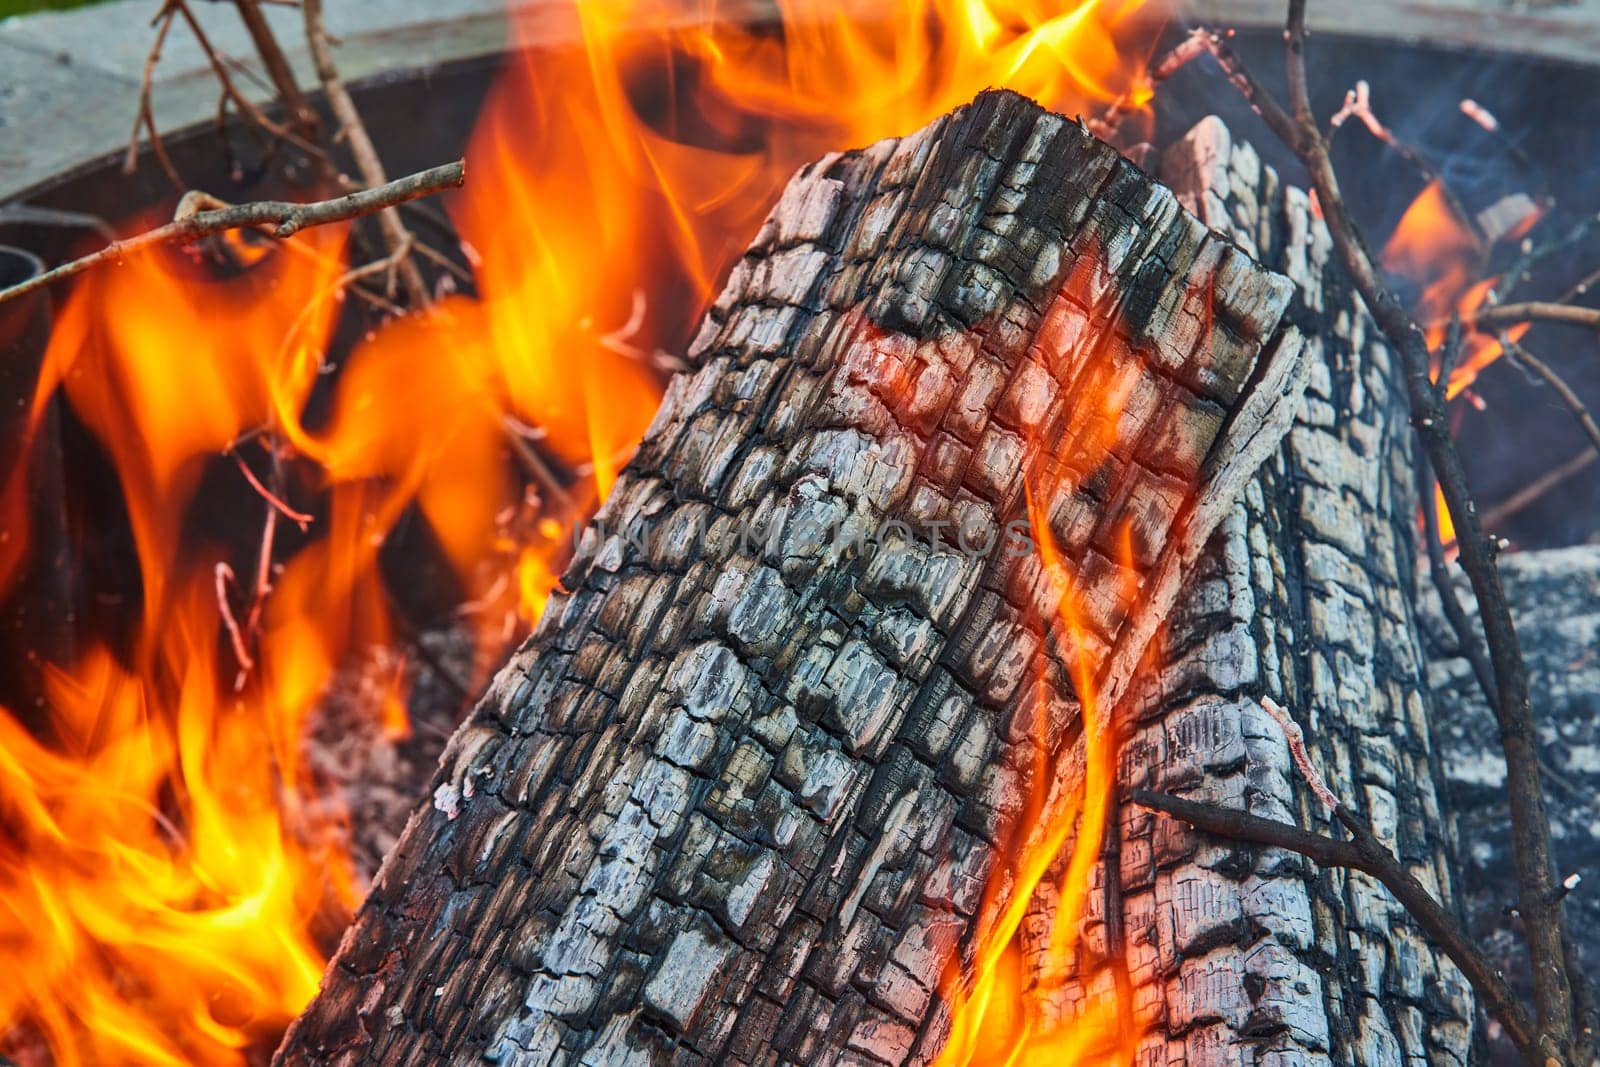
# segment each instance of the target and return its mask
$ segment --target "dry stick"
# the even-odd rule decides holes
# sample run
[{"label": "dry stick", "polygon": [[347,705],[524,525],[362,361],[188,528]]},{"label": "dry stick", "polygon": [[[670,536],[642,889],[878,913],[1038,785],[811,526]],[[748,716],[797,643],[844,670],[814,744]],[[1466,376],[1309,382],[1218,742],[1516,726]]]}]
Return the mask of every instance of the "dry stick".
[{"label": "dry stick", "polygon": [[316,115],[299,88],[291,68],[259,6],[258,0],[235,0],[235,5],[250,35],[264,67],[299,134],[309,141],[315,141],[319,122]]},{"label": "dry stick", "polygon": [[1489,527],[1501,526],[1514,515],[1547,496],[1557,486],[1589,468],[1600,456],[1595,450],[1586,447],[1581,451],[1547,472],[1491,509],[1484,517],[1484,524]]},{"label": "dry stick", "polygon": [[405,177],[377,188],[360,191],[329,200],[306,203],[262,201],[195,213],[153,230],[116,242],[87,256],[62,265],[10,288],[0,289],[1,304],[106,262],[120,260],[150,247],[186,242],[225,231],[256,227],[277,238],[286,238],[306,228],[368,215],[410,200],[462,185],[465,174],[464,162],[459,160]]},{"label": "dry stick", "polygon": [[140,128],[147,130],[152,150],[166,175],[177,188],[183,188],[182,180],[166,151],[153,118],[152,94],[154,70],[159,62],[164,43],[177,14],[175,0],[166,0],[154,20],[158,27],[155,39],[144,64],[138,107],[131,131],[123,168],[124,174],[133,174],[137,167]]},{"label": "dry stick", "polygon": [[[1457,594],[1446,560],[1435,498],[1437,483],[1424,454],[1419,451],[1416,464],[1416,477],[1424,522],[1423,538],[1432,581],[1440,600],[1442,610],[1456,638],[1461,655],[1467,660],[1484,695],[1486,706],[1493,707],[1497,699],[1492,667],[1479,635],[1474,631]],[[1462,327],[1458,317],[1450,322],[1440,353],[1434,391],[1442,396],[1447,392],[1451,374],[1461,351]]]},{"label": "dry stick", "polygon": [[1572,1034],[1570,990],[1562,950],[1564,938],[1552,862],[1525,666],[1495,561],[1496,550],[1484,533],[1458,451],[1449,433],[1444,401],[1431,381],[1429,350],[1423,333],[1384,283],[1345,204],[1309,100],[1304,59],[1304,0],[1290,0],[1286,37],[1287,68],[1294,118],[1261,88],[1217,33],[1208,34],[1207,44],[1228,79],[1270,130],[1298,156],[1307,170],[1340,261],[1381,330],[1403,359],[1412,418],[1457,530],[1460,560],[1476,596],[1495,681],[1495,708],[1507,765],[1507,784],[1519,894],[1533,968],[1541,1043],[1547,1052],[1568,1061]]},{"label": "dry stick", "polygon": [[1527,250],[1502,273],[1499,294],[1502,299],[1531,277],[1533,267],[1541,261],[1582,243],[1600,223],[1600,214],[1594,214],[1581,219],[1564,234],[1553,240]]},{"label": "dry stick", "polygon": [[1136,804],[1182,820],[1197,829],[1228,839],[1293,851],[1326,868],[1348,868],[1368,874],[1385,886],[1435,943],[1441,947],[1483,999],[1488,1012],[1504,1027],[1506,1034],[1531,1063],[1544,1062],[1535,1044],[1533,1025],[1522,1005],[1475,942],[1463,931],[1451,913],[1368,831],[1352,831],[1353,841],[1344,841],[1234,809],[1227,809],[1144,789],[1131,789],[1126,796]]},{"label": "dry stick", "polygon": [[239,91],[228,72],[228,65],[214,47],[185,0],[172,0],[177,11],[183,16],[208,60],[224,94],[251,122],[275,136],[310,154],[318,154],[321,150],[314,144],[266,116],[246,95]]},{"label": "dry stick", "polygon": [[1263,93],[1251,101],[1260,112],[1276,111],[1274,127],[1287,126],[1290,146],[1307,168],[1338,257],[1380,328],[1403,359],[1413,419],[1457,530],[1460,559],[1474,590],[1496,680],[1496,708],[1507,766],[1507,786],[1521,909],[1531,959],[1540,1044],[1544,1053],[1560,1062],[1571,1062],[1573,1034],[1571,989],[1566,970],[1561,901],[1554,875],[1525,664],[1495,560],[1497,551],[1483,532],[1460,457],[1449,432],[1444,402],[1431,381],[1429,351],[1422,331],[1383,281],[1344,202],[1327,148],[1311,108],[1305,61],[1305,0],[1290,0],[1285,39],[1292,120]]},{"label": "dry stick", "polygon": [[1517,342],[1502,334],[1499,340],[1512,362],[1530,369],[1555,390],[1572,413],[1581,428],[1593,444],[1597,452],[1600,452],[1600,429],[1579,396],[1554,369]]},{"label": "dry stick", "polygon": [[1463,316],[1464,324],[1486,331],[1518,323],[1535,321],[1579,326],[1600,330],[1600,309],[1546,301],[1531,301],[1490,306]]},{"label": "dry stick", "polygon": [[[338,74],[323,21],[321,0],[302,0],[302,8],[309,47],[329,105],[340,126],[340,135],[347,140],[364,184],[374,188],[384,185],[387,180],[381,161],[353,101]],[[399,260],[398,273],[413,308],[427,307],[431,300],[416,263],[407,255]],[[378,224],[391,254],[410,246],[409,234],[397,210],[389,210],[379,213]]]}]

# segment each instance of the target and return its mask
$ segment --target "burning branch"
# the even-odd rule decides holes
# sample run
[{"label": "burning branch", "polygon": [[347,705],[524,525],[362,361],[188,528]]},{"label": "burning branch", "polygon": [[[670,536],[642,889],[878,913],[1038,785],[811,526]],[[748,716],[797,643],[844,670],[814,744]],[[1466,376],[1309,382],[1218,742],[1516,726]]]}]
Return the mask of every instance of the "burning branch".
[{"label": "burning branch", "polygon": [[405,177],[375,188],[357,191],[334,199],[306,203],[262,201],[200,211],[153,230],[111,244],[97,252],[69,262],[12,287],[0,291],[1,304],[109,261],[120,261],[133,254],[155,246],[186,243],[207,236],[233,230],[255,228],[281,240],[309,227],[344,221],[390,209],[398,204],[462,185],[465,178],[465,162],[459,160]]}]

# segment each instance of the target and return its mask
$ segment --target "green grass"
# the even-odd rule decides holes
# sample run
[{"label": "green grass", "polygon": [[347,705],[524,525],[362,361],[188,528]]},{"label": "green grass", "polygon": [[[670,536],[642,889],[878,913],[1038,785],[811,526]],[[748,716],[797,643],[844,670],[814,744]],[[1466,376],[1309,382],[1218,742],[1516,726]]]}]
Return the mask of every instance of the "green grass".
[{"label": "green grass", "polygon": [[62,10],[84,6],[102,1],[100,0],[0,0],[0,18],[46,10]]}]

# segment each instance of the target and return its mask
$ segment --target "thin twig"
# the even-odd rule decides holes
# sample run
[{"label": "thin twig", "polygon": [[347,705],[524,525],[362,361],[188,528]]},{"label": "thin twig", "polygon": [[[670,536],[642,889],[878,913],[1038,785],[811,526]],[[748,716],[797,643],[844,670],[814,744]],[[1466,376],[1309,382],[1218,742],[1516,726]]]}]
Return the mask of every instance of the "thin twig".
[{"label": "thin twig", "polygon": [[466,177],[463,160],[428,169],[373,189],[363,190],[329,200],[305,203],[263,201],[198,212],[158,228],[112,244],[96,252],[57,267],[20,284],[0,290],[0,304],[107,262],[123,260],[135,253],[160,245],[184,243],[217,233],[248,228],[260,228],[272,237],[284,239],[306,228],[351,219],[384,210],[402,202],[460,186]]},{"label": "thin twig", "polygon": [[1486,1009],[1504,1028],[1508,1037],[1532,1063],[1544,1063],[1534,1041],[1533,1025],[1526,1012],[1500,974],[1450,912],[1369,832],[1353,833],[1354,841],[1342,841],[1274,820],[1143,789],[1131,789],[1126,796],[1136,804],[1173,817],[1219,837],[1296,852],[1325,868],[1344,868],[1365,872],[1385,886],[1431,939],[1447,954],[1483,999]]},{"label": "thin twig", "polygon": [[1259,702],[1261,706],[1277,723],[1285,735],[1294,762],[1315,796],[1332,813],[1337,813],[1341,807],[1341,803],[1321,774],[1311,761],[1302,730],[1299,725],[1282,706],[1268,696],[1262,696]]},{"label": "thin twig", "polygon": [[208,60],[217,79],[228,99],[256,126],[310,154],[316,155],[320,150],[315,144],[270,118],[244,94],[238,89],[229,73],[229,64],[215,48],[185,0],[171,0],[179,14],[183,16]]},{"label": "thin twig", "polygon": [[123,168],[124,174],[133,174],[137,168],[140,129],[145,129],[148,134],[152,151],[167,176],[174,186],[181,189],[184,183],[166,151],[154,121],[152,99],[154,70],[159,62],[166,38],[177,15],[176,0],[166,0],[156,17],[157,33],[144,65],[138,106],[131,131]]},{"label": "thin twig", "polygon": [[[308,44],[329,105],[340,126],[339,136],[347,142],[363,181],[367,186],[375,188],[385,185],[387,180],[383,166],[359,113],[337,71],[322,14],[322,0],[302,0],[302,10]],[[412,308],[423,308],[431,303],[430,295],[415,262],[407,255],[399,255],[398,274]],[[409,233],[397,210],[379,212],[377,221],[391,255],[410,246]]]},{"label": "thin twig", "polygon": [[270,507],[296,523],[302,531],[307,530],[314,517],[310,514],[298,511],[289,505],[279,496],[262,484],[241,455],[234,453],[236,463],[250,485],[266,502]]},{"label": "thin twig", "polygon": [[299,134],[310,142],[317,138],[318,120],[315,112],[308,104],[296,81],[292,70],[271,28],[261,11],[257,0],[235,0],[235,5],[251,37],[263,66]]},{"label": "thin twig", "polygon": [[507,414],[503,420],[503,427],[514,454],[539,484],[547,499],[556,503],[564,513],[574,511],[574,502],[570,492],[560,481],[535,449],[529,443],[521,422]]},{"label": "thin twig", "polygon": [[[1305,0],[1290,0],[1285,36],[1287,76],[1293,113],[1288,143],[1308,170],[1338,257],[1386,338],[1402,357],[1413,419],[1457,531],[1460,559],[1474,590],[1496,680],[1496,708],[1507,766],[1507,787],[1521,908],[1532,963],[1539,1041],[1545,1055],[1570,1063],[1573,1036],[1571,992],[1564,958],[1564,930],[1549,844],[1549,828],[1540,776],[1526,669],[1496,562],[1496,550],[1481,527],[1464,468],[1449,432],[1444,403],[1431,382],[1429,353],[1424,334],[1384,282],[1343,199],[1327,148],[1311,108],[1305,61]],[[1262,93],[1250,102],[1262,113],[1281,109]]]},{"label": "thin twig", "polygon": [[1504,270],[1498,288],[1502,300],[1532,276],[1533,267],[1544,260],[1580,244],[1587,239],[1600,223],[1600,212],[1581,219],[1560,236],[1543,244],[1531,247]]},{"label": "thin twig", "polygon": [[1586,447],[1567,460],[1552,468],[1487,512],[1483,521],[1486,528],[1497,528],[1503,526],[1510,518],[1546,496],[1558,486],[1592,466],[1600,456],[1594,449]]},{"label": "thin twig", "polygon": [[1511,362],[1531,370],[1557,393],[1569,409],[1580,427],[1594,446],[1600,453],[1600,428],[1579,396],[1555,370],[1519,343],[1502,333],[1500,341]]},{"label": "thin twig", "polygon": [[1600,309],[1546,301],[1529,301],[1487,306],[1463,316],[1463,324],[1482,330],[1490,331],[1521,322],[1541,322],[1565,324],[1600,330]]},{"label": "thin twig", "polygon": [[228,599],[228,587],[234,580],[234,572],[228,563],[220,561],[214,567],[215,593],[221,618],[228,633],[240,672],[235,684],[237,689],[242,683],[243,676],[255,665],[249,653],[245,638]]}]

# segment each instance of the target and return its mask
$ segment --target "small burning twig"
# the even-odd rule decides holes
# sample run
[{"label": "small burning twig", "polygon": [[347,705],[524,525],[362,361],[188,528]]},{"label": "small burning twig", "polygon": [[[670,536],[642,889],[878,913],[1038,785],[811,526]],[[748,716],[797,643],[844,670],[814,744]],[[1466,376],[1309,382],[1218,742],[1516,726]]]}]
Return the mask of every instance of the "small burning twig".
[{"label": "small burning twig", "polygon": [[530,438],[535,439],[533,430],[508,413],[502,420],[505,431],[513,453],[546,494],[547,498],[557,503],[564,514],[574,512],[576,508],[572,495],[529,442]]},{"label": "small burning twig", "polygon": [[239,468],[251,486],[270,506],[274,510],[297,524],[303,532],[308,529],[314,517],[294,509],[263,485],[242,457],[235,453],[234,458]]},{"label": "small burning twig", "polygon": [[235,685],[236,689],[241,687],[245,676],[254,666],[243,632],[235,616],[228,598],[228,588],[236,579],[230,564],[220,560],[215,566],[214,572],[216,597],[221,618],[228,633],[235,656],[240,668]]},{"label": "small burning twig", "polygon": [[[338,137],[347,142],[365,184],[372,188],[383,187],[387,182],[385,170],[356,107],[338,74],[322,15],[322,0],[302,0],[302,8],[309,47],[328,102],[340,126]],[[397,257],[398,273],[412,308],[427,307],[432,301],[417,265],[401,250],[411,248],[410,235],[399,215],[390,205],[388,210],[379,211],[377,220],[385,242],[391,253]]]},{"label": "small burning twig", "polygon": [[1212,32],[1202,28],[1191,31],[1187,38],[1147,68],[1147,81],[1137,89],[1121,95],[1107,107],[1098,118],[1089,121],[1088,126],[1095,135],[1109,141],[1127,117],[1143,108],[1143,102],[1163,82],[1202,54],[1213,50]]},{"label": "small burning twig", "polygon": [[62,265],[10,288],[0,289],[0,303],[12,300],[108,261],[120,261],[137,252],[160,245],[185,243],[213,234],[247,228],[259,228],[275,238],[284,239],[306,228],[355,218],[391,208],[400,203],[461,185],[465,177],[465,163],[459,160],[405,177],[372,189],[362,190],[329,200],[306,203],[263,201],[198,212],[137,236],[118,241],[94,253]]}]

